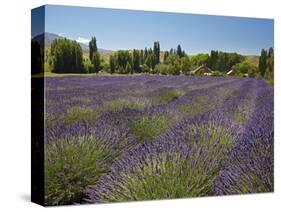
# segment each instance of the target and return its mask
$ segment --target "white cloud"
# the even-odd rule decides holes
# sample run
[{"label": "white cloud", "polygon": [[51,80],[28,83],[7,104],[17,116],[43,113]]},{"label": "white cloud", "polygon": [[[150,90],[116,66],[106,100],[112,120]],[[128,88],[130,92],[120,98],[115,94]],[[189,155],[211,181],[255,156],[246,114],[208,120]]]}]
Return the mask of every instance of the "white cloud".
[{"label": "white cloud", "polygon": [[90,40],[86,38],[80,37],[79,37],[75,40],[80,43],[88,44]]},{"label": "white cloud", "polygon": [[64,37],[66,33],[62,32],[58,33],[59,36]]}]

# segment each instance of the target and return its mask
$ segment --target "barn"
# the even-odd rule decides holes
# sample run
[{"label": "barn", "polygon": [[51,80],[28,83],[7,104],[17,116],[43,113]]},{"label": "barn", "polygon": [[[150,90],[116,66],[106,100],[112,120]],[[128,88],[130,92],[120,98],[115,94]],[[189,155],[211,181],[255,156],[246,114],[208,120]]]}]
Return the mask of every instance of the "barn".
[{"label": "barn", "polygon": [[213,71],[208,67],[204,64],[204,65],[199,66],[199,67],[192,71],[191,72],[192,75],[199,75],[203,76],[201,75],[209,76],[213,74]]}]

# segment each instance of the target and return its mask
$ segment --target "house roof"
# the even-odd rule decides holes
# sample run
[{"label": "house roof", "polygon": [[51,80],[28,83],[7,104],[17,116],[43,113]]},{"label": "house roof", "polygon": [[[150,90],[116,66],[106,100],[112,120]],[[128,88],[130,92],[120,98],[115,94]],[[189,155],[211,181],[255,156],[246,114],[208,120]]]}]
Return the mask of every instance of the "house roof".
[{"label": "house roof", "polygon": [[234,70],[231,70],[227,72],[226,75],[230,75],[230,74],[234,73]]},{"label": "house roof", "polygon": [[192,71],[193,74],[194,72],[194,74],[203,69],[205,70],[205,73],[212,73],[212,70],[204,64],[204,65],[199,66],[199,67]]}]

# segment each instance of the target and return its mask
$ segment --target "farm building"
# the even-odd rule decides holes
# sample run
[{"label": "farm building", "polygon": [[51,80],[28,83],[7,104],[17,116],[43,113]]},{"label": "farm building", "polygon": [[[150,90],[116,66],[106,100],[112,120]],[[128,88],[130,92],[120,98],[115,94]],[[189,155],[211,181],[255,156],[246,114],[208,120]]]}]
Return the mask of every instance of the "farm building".
[{"label": "farm building", "polygon": [[192,75],[204,75],[209,76],[213,74],[213,72],[210,68],[205,65],[202,65],[200,66],[194,70],[192,71],[191,72]]},{"label": "farm building", "polygon": [[232,69],[226,73],[226,75],[231,76],[235,75],[235,70]]},{"label": "farm building", "polygon": [[237,71],[232,69],[232,70],[229,71],[225,74],[228,76],[237,76],[244,77],[248,77],[248,73],[240,73]]}]

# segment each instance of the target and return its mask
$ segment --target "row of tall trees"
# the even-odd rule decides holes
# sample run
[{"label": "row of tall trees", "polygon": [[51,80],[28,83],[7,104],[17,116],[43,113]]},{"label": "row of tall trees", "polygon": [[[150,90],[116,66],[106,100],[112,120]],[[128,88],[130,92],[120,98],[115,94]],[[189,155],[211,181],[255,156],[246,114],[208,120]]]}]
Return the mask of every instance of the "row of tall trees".
[{"label": "row of tall trees", "polygon": [[56,73],[78,73],[83,72],[84,69],[83,64],[83,55],[81,47],[76,41],[74,41],[66,39],[55,39],[51,45],[50,56],[50,64],[52,68],[52,71]]},{"label": "row of tall trees", "polygon": [[160,63],[160,45],[159,41],[155,41],[153,45],[153,48],[149,48],[141,49],[142,50],[133,49],[133,51],[124,50],[120,50],[116,52],[112,55],[110,56],[109,61],[110,73],[118,73],[125,74],[132,73],[151,72],[153,71],[156,65]]},{"label": "row of tall trees", "polygon": [[[60,73],[97,73],[101,70],[107,71],[111,73],[130,74],[137,73],[170,74],[176,75],[181,74],[189,74],[190,71],[202,65],[206,65],[213,70],[224,74],[231,69],[238,70],[239,73],[243,74],[247,74],[252,77],[257,76],[261,76],[269,80],[273,80],[274,58],[274,52],[273,48],[266,49],[262,49],[259,59],[258,67],[246,61],[244,56],[236,53],[230,53],[212,50],[209,54],[199,54],[191,56],[187,55],[179,44],[176,49],[172,49],[163,52],[163,57],[161,60],[161,52],[159,40],[154,42],[152,48],[147,48],[138,50],[134,48],[132,51],[126,50],[120,50],[110,55],[109,60],[106,62],[102,61],[98,48],[96,38],[92,37],[89,43],[89,59],[83,59],[83,53],[81,47],[78,42],[65,39],[57,39],[52,43],[50,51],[50,62],[53,72]],[[32,68],[33,72],[42,68],[44,57],[42,49],[38,43],[32,42],[32,54],[41,55],[37,60],[32,60]]]},{"label": "row of tall trees", "polygon": [[169,51],[164,52],[163,64],[161,61],[160,49],[160,45],[159,41],[155,41],[152,48],[147,48],[139,50],[133,49],[133,51],[123,50],[118,51],[114,53],[114,54],[110,56],[109,61],[110,73],[119,73],[123,74],[134,73],[149,73],[156,74],[154,73],[167,74],[174,74],[174,75],[182,73],[188,73],[190,70],[190,62],[189,58],[183,50],[182,50],[180,45],[177,46],[177,49],[172,49]]},{"label": "row of tall trees", "polygon": [[230,53],[215,51],[211,51],[210,56],[207,63],[209,67],[213,70],[217,70],[221,72],[226,72],[230,70],[231,70],[234,65],[243,61],[244,59],[245,58],[241,55],[236,53]]},{"label": "row of tall trees", "polygon": [[231,70],[234,65],[243,61],[244,59],[245,58],[241,55],[236,53],[231,53],[219,51],[212,50],[210,53],[210,55],[208,54],[199,54],[192,58],[192,65],[197,67],[204,64],[208,66],[210,68],[215,71],[224,72]]},{"label": "row of tall trees", "polygon": [[167,74],[177,75],[182,74],[187,74],[190,72],[191,68],[191,63],[190,59],[182,49],[180,45],[178,45],[176,49],[171,48],[170,51],[165,51],[164,54],[163,60],[163,64],[158,64],[156,67],[154,72],[157,73],[166,75]]},{"label": "row of tall trees", "polygon": [[236,64],[231,68],[234,70],[235,70],[235,74],[239,76],[244,76],[248,75],[250,77],[254,77],[258,76],[257,71],[257,66],[254,65],[245,60],[241,62]]},{"label": "row of tall trees", "polygon": [[[220,51],[216,51],[212,50],[210,54],[204,53],[202,53],[198,54],[188,57],[184,51],[182,51],[180,45],[178,45],[177,49],[172,49],[169,51],[165,51],[163,60],[164,64],[167,64],[171,62],[169,61],[173,61],[173,65],[175,60],[179,60],[177,63],[182,63],[185,65],[182,65],[180,69],[182,73],[187,73],[191,70],[193,70],[202,65],[205,65],[212,69],[212,70],[217,71],[224,73],[230,70],[234,65],[243,61],[244,57],[243,56],[236,53],[229,53]],[[181,59],[185,62],[180,62],[180,58]]]},{"label": "row of tall trees", "polygon": [[89,59],[92,65],[92,66],[88,71],[88,72],[93,73],[98,73],[101,68],[101,64],[100,53],[99,55],[97,44],[96,37],[92,37],[90,42],[89,43]]},{"label": "row of tall trees", "polygon": [[[163,65],[159,66],[160,62],[160,45],[159,41],[155,41],[152,48],[147,48],[139,50],[134,49],[133,51],[123,50],[119,50],[109,57],[109,65],[110,73],[120,73],[122,74],[147,72],[150,73],[173,74],[188,74],[191,70],[196,68],[201,65],[206,65],[213,70],[217,70],[221,72],[225,72],[231,69],[233,65],[237,64],[243,60],[243,56],[236,53],[230,53],[215,51],[211,51],[210,55],[208,54],[198,54],[191,57],[187,56],[184,50],[183,51],[179,44],[176,49],[172,49],[164,52]],[[72,59],[81,62],[81,53],[78,48],[79,44],[75,42],[64,39],[63,41],[55,41],[52,46],[51,51],[51,56],[53,56],[53,70],[56,72],[62,72],[59,70],[72,72],[77,70],[77,67],[81,66],[80,62],[78,66],[76,61],[72,64],[62,63],[63,55],[67,56],[69,54],[66,47],[69,46],[79,51],[73,55],[80,57]],[[101,58],[98,50],[96,37],[93,37],[89,43],[89,62],[85,61],[83,72],[94,73],[98,73],[101,69]],[[68,62],[72,61],[71,57],[69,57],[64,61]],[[63,70],[62,66],[64,66],[64,70]]]},{"label": "row of tall trees", "polygon": [[258,69],[261,76],[268,80],[272,83],[273,83],[274,73],[274,51],[272,47],[267,50],[262,48],[261,53],[259,60],[259,64]]}]

